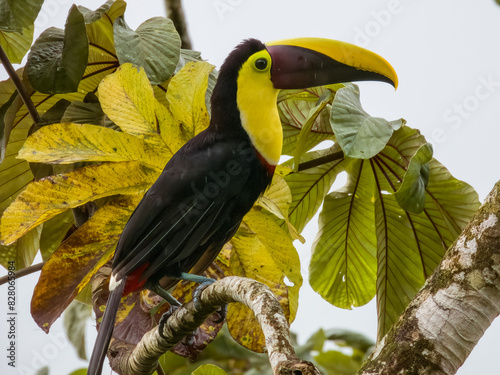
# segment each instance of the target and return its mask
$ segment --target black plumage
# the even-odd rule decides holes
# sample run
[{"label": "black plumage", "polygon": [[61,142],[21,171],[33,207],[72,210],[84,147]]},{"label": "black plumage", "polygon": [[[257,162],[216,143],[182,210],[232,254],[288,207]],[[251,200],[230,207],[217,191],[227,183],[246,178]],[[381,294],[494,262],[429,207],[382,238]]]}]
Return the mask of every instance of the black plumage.
[{"label": "black plumage", "polygon": [[[187,272],[196,265],[198,272],[203,272],[211,263],[225,243],[232,237],[244,216],[272,180],[272,171],[258,155],[247,134],[242,127],[236,102],[236,80],[240,67],[252,54],[266,48],[261,42],[251,39],[241,44],[230,54],[222,66],[211,99],[212,114],[209,127],[186,143],[169,161],[158,179],[145,195],[128,222],[120,238],[113,263],[113,273],[118,281],[142,267],[140,275],[133,275],[141,280],[153,283],[166,276],[178,278],[182,272]],[[210,251],[203,259],[203,264],[196,264],[206,251]],[[126,286],[126,292],[133,291],[134,285]],[[173,282],[161,284],[170,286]]]},{"label": "black plumage", "polygon": [[120,297],[136,290],[156,284],[162,279],[162,287],[168,288],[175,284],[183,272],[201,273],[211,264],[226,242],[234,235],[243,217],[272,180],[273,167],[266,164],[259,156],[242,126],[236,101],[237,89],[236,79],[241,66],[252,54],[266,48],[260,41],[250,40],[235,48],[221,67],[211,98],[212,115],[209,127],[187,142],[169,161],[158,179],[146,193],[130,218],[118,242],[112,266],[113,290],[108,301],[89,365],[89,374],[100,374],[112,333]]}]

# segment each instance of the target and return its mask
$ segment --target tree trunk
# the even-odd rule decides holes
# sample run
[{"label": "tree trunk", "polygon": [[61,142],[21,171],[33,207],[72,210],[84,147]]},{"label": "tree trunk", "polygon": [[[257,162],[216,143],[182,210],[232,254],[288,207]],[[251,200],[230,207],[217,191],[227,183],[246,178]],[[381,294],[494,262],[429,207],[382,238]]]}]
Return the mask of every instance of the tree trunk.
[{"label": "tree trunk", "polygon": [[366,375],[371,374],[454,374],[464,362],[486,330],[500,313],[500,184],[498,181],[483,204],[459,237],[446,253],[439,266],[407,308],[401,318],[384,338],[378,343],[376,348],[358,374]]}]

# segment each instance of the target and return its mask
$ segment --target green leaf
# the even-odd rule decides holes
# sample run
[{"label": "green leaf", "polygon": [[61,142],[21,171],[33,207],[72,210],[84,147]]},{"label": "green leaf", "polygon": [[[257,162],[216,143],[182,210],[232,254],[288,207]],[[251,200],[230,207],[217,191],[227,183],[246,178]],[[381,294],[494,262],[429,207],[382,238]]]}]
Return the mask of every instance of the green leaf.
[{"label": "green leaf", "polygon": [[333,101],[330,119],[332,128],[338,142],[346,156],[355,158],[368,159],[374,156],[384,148],[394,131],[401,127],[403,123],[401,120],[390,122],[382,118],[378,118],[372,117],[367,113],[363,109],[360,102],[359,88],[355,85],[350,84],[338,90]]},{"label": "green leaf", "polygon": [[155,17],[146,21],[139,26],[136,31],[131,30],[125,22],[122,16],[115,20],[114,29],[115,46],[120,64],[128,62],[140,66],[144,68],[148,77],[152,84],[160,84],[167,80],[174,72],[179,60],[181,41],[179,36],[171,20],[161,17]]},{"label": "green leaf", "polygon": [[43,260],[47,261],[55,250],[56,250],[68,233],[70,229],[74,224],[74,219],[72,211],[68,210],[60,214],[45,222],[43,225],[40,241],[40,250]]},{"label": "green leaf", "polygon": [[293,240],[298,239],[303,243],[305,243],[305,239],[300,235],[296,229],[290,222],[288,218],[289,216],[289,208],[292,201],[292,197],[290,188],[282,176],[278,175],[280,169],[284,171],[288,174],[290,170],[285,167],[278,166],[277,170],[275,173],[271,184],[261,197],[257,200],[256,204],[264,208],[276,216],[280,220],[284,221]]},{"label": "green leaf", "polygon": [[373,200],[375,186],[369,163],[362,160],[347,159],[343,164],[348,173],[348,182],[343,188],[329,194],[325,199],[322,212],[319,217],[319,230],[312,248],[312,256],[309,268],[309,280],[312,288],[326,300],[338,307],[350,309],[354,306],[360,306],[369,302],[375,296],[376,264],[376,238],[373,226],[374,220]]},{"label": "green leaf", "polygon": [[69,375],[87,375],[88,371],[88,369],[86,368],[80,368],[82,369],[78,369],[70,373]]},{"label": "green leaf", "polygon": [[335,329],[329,329],[324,333],[327,339],[335,342],[335,344],[341,347],[350,347],[358,350],[366,354],[375,344],[375,342],[363,334],[351,330],[341,329]]},{"label": "green leaf", "polygon": [[0,264],[6,268],[9,261],[15,261],[15,268],[18,270],[31,266],[39,249],[41,228],[41,226],[30,231],[20,238],[14,243],[10,245],[0,245]]},{"label": "green leaf", "polygon": [[[86,23],[86,29],[89,42],[89,64],[84,75],[90,78],[96,87],[104,74],[111,72],[107,69],[114,69],[119,66],[114,43],[114,31],[113,26],[115,19],[123,15],[126,8],[126,3],[122,0],[116,0],[110,4],[110,0],[94,12],[87,9],[81,6],[79,8],[83,15]],[[97,79],[92,79],[93,75],[97,75]],[[89,92],[93,90],[85,90]]]},{"label": "green leaf", "polygon": [[297,353],[299,356],[299,351],[306,351],[308,352],[313,351],[320,352],[324,349],[323,348],[326,341],[326,336],[324,330],[321,328],[315,332],[308,338],[306,343],[298,350],[297,349]]},{"label": "green leaf", "polygon": [[0,31],[0,44],[9,59],[10,62],[14,64],[19,64],[30,48],[33,40],[34,25],[30,25],[32,26],[22,28],[21,31],[13,32]]},{"label": "green leaf", "polygon": [[40,120],[29,132],[34,132],[40,128],[48,125],[60,122],[60,121],[69,105],[70,105],[70,102],[64,99],[61,99],[53,106],[49,109],[41,116]]},{"label": "green leaf", "polygon": [[5,115],[18,95],[17,91],[11,95],[8,101],[0,106],[0,164],[4,160],[5,156],[5,150],[9,137],[11,129],[10,124],[6,124],[5,119]]},{"label": "green leaf", "polygon": [[[284,177],[291,190],[292,196],[292,202],[289,209],[289,219],[292,224],[300,234],[305,226],[317,212],[329,190],[335,180],[337,175],[343,170],[337,166],[344,160],[341,159],[326,163],[298,172],[293,172]],[[301,163],[316,159],[340,151],[340,148],[336,143],[331,149],[311,152],[301,157]]]},{"label": "green leaf", "polygon": [[427,185],[424,210],[417,215],[403,210],[398,203],[394,193],[400,186],[412,158],[427,141],[417,130],[405,126],[396,131],[382,152],[370,161],[377,185],[377,195],[375,199],[375,214],[377,237],[377,301],[379,314],[378,337],[383,337],[394,323],[440,261],[446,250],[455,240],[480,205],[477,194],[469,185],[454,178],[440,163],[433,159],[429,162],[429,181]]},{"label": "green leaf", "polygon": [[33,176],[28,162],[16,158],[18,151],[27,135],[29,127],[25,126],[22,124],[15,127],[10,134],[9,140],[5,152],[6,157],[5,158],[0,165],[0,213],[3,212],[6,208],[23,189],[33,178]]},{"label": "green leaf", "polygon": [[92,307],[88,305],[75,301],[73,301],[65,311],[64,316],[63,323],[66,334],[69,340],[73,345],[77,352],[79,358],[85,360],[87,359],[85,348],[85,332],[88,320],[91,318],[92,312]]},{"label": "green leaf", "polygon": [[73,92],[77,90],[87,65],[89,50],[89,42],[87,37],[84,18],[76,6],[74,4],[69,12],[64,31],[57,28],[52,27],[44,31],[35,42],[28,57],[27,68],[28,77],[33,87],[38,91],[51,94]]},{"label": "green leaf", "polygon": [[412,157],[402,183],[399,189],[395,193],[396,200],[403,209],[412,213],[418,214],[423,211],[425,204],[426,192],[426,188],[429,178],[429,161],[432,159],[433,151],[431,144],[427,143],[420,147],[416,154]]},{"label": "green leaf", "polygon": [[315,362],[326,370],[328,374],[343,375],[355,375],[361,367],[362,361],[363,358],[359,356],[357,357],[345,354],[339,351],[335,351],[331,351],[323,352],[315,356],[314,357]]},{"label": "green leaf", "polygon": [[32,26],[39,12],[44,1],[42,0],[3,0],[0,9],[0,30],[21,32],[23,28],[28,28]]},{"label": "green leaf", "polygon": [[[283,149],[282,153],[286,155],[294,155],[297,145],[298,138],[302,128],[306,122],[311,110],[314,108],[322,96],[328,91],[333,90],[333,86],[328,86],[330,90],[325,87],[317,87],[304,90],[281,90],[278,99],[278,110],[283,128]],[[334,136],[329,119],[329,111],[324,109],[312,125],[311,130],[307,132],[308,136],[304,140],[303,150],[308,151],[323,141],[328,140],[333,140]],[[336,85],[337,89],[344,85]]]},{"label": "green leaf", "polygon": [[310,110],[305,122],[302,127],[297,140],[296,149],[294,153],[294,171],[297,171],[300,162],[300,158],[304,152],[308,151],[308,147],[307,142],[313,126],[317,122],[318,118],[323,111],[326,107],[332,100],[334,96],[333,92],[327,89],[319,99],[316,105],[312,108]]},{"label": "green leaf", "polygon": [[227,374],[224,370],[217,366],[211,364],[207,364],[199,367],[194,372],[193,370],[192,375],[227,375]]},{"label": "green leaf", "polygon": [[43,367],[38,370],[37,369],[36,375],[49,375],[49,367],[47,366],[45,366]]},{"label": "green leaf", "polygon": [[109,10],[115,1],[113,0],[108,0],[108,1],[98,8],[97,10],[93,11],[83,6],[79,5],[78,8],[84,17],[85,22],[86,24],[90,24],[95,22],[101,19]]},{"label": "green leaf", "polygon": [[60,121],[62,123],[92,124],[95,125],[108,126],[113,123],[107,119],[106,116],[103,112],[99,103],[89,103],[78,101],[74,101],[69,105]]}]

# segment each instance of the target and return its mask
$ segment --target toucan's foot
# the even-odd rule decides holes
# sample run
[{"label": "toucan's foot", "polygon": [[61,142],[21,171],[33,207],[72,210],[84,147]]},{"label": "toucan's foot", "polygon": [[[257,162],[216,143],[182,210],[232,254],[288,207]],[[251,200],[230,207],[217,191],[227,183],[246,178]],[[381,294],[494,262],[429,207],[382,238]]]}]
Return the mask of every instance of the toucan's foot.
[{"label": "toucan's foot", "polygon": [[217,319],[217,320],[213,322],[216,323],[216,324],[224,322],[227,316],[228,306],[229,305],[225,304],[221,306],[220,306],[219,310],[217,310],[218,315],[219,313],[219,319]]},{"label": "toucan's foot", "polygon": [[201,281],[199,286],[195,288],[192,294],[194,303],[197,308],[199,306],[201,294],[203,291],[205,289],[210,285],[214,283],[217,280],[206,278],[205,279]]},{"label": "toucan's foot", "polygon": [[[195,305],[195,308],[198,308],[200,301],[201,294],[209,285],[213,284],[216,280],[207,278],[206,279],[202,281],[198,287],[193,291],[193,301]],[[226,318],[227,314],[227,304],[223,304],[217,312],[219,313],[220,318],[215,321],[214,323],[219,323],[223,322]]]},{"label": "toucan's foot", "polygon": [[156,283],[149,288],[148,288],[168,302],[170,306],[174,306],[179,307],[181,306],[181,303],[165,290]]},{"label": "toucan's foot", "polygon": [[159,335],[165,340],[169,340],[168,339],[163,333],[165,324],[172,314],[178,309],[179,309],[179,306],[177,306],[171,305],[168,311],[164,313],[161,317],[159,321],[158,330]]}]

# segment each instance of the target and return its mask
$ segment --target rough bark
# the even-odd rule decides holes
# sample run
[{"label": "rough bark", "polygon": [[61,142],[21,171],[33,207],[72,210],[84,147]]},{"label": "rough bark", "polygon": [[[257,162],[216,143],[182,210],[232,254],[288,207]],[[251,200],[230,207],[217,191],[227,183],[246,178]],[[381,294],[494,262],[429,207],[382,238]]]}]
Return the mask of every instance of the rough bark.
[{"label": "rough bark", "polygon": [[203,323],[206,318],[212,314],[222,305],[233,302],[242,302],[253,311],[263,330],[266,340],[266,346],[271,366],[275,374],[311,375],[320,373],[312,364],[297,358],[290,341],[289,332],[289,326],[279,302],[268,287],[254,280],[238,277],[227,277],[209,286],[201,293],[199,303],[195,305],[192,301],[184,305],[172,314],[165,325],[163,333],[167,340],[160,336],[156,327],[145,334],[143,338],[135,348],[121,342],[111,346],[108,353],[112,353],[110,360],[111,366],[114,371],[120,374],[148,375],[154,372],[158,364],[158,360],[162,354],[169,350]]},{"label": "rough bark", "polygon": [[376,348],[359,373],[364,375],[375,374],[454,374],[464,362],[486,330],[500,312],[500,183],[498,182],[474,217],[445,255],[439,266],[407,308],[400,319],[386,336],[378,343]]}]

